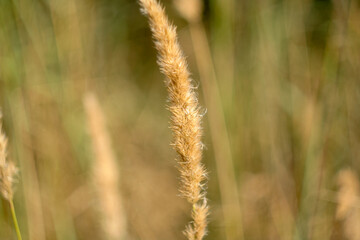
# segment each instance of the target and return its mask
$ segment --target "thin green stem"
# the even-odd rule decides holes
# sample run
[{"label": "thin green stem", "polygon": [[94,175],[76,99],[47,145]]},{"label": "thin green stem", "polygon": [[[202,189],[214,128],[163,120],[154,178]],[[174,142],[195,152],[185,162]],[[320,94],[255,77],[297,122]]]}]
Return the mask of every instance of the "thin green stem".
[{"label": "thin green stem", "polygon": [[9,200],[11,211],[12,216],[16,232],[17,236],[17,238],[18,240],[22,240],[22,238],[20,230],[17,219],[15,209],[12,198],[11,200]]}]

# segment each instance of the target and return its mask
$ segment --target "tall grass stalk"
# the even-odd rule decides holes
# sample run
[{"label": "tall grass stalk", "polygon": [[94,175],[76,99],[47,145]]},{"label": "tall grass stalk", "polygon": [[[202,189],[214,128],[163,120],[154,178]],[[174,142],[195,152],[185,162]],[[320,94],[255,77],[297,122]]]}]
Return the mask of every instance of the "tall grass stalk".
[{"label": "tall grass stalk", "polygon": [[192,215],[193,221],[189,224],[184,232],[188,239],[193,240],[202,240],[206,233],[208,209],[205,187],[206,171],[201,161],[203,146],[201,142],[202,129],[201,126],[201,120],[202,116],[190,77],[185,58],[177,40],[177,34],[174,26],[170,24],[163,8],[156,0],[140,0],[143,13],[147,15],[159,55],[158,62],[161,70],[167,78],[166,83],[169,95],[170,104],[169,109],[172,113],[171,122],[171,127],[173,132],[174,138],[173,146],[179,155],[178,161],[181,178],[181,194],[188,202],[192,204]]},{"label": "tall grass stalk", "polygon": [[110,137],[105,126],[105,116],[96,97],[93,93],[87,93],[84,99],[84,104],[87,116],[87,120],[92,142],[95,159],[93,169],[93,173],[94,181],[98,196],[102,217],[102,227],[109,240],[121,240],[127,238],[126,223],[125,213],[119,191],[119,175],[116,164],[116,159],[111,147]]}]

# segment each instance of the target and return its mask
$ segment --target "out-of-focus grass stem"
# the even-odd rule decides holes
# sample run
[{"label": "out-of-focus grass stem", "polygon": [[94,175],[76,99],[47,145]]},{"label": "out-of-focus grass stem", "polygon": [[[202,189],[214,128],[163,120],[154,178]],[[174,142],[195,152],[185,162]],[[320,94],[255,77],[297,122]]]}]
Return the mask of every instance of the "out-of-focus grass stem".
[{"label": "out-of-focus grass stem", "polygon": [[226,125],[219,89],[209,44],[203,23],[199,21],[190,22],[189,27],[201,83],[205,102],[208,109],[208,118],[211,138],[215,158],[222,203],[223,203],[223,213],[226,224],[226,233],[227,239],[243,239],[242,219],[236,177],[234,171],[234,167],[229,138]]}]

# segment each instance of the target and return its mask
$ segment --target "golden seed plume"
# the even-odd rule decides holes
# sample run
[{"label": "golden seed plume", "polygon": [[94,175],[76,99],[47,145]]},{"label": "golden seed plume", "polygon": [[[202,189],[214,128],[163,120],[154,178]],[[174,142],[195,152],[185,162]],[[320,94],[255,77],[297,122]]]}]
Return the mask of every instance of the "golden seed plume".
[{"label": "golden seed plume", "polygon": [[[0,191],[2,196],[8,201],[12,201],[14,192],[13,183],[14,185],[15,180],[18,170],[14,163],[10,161],[7,160],[7,138],[4,133],[2,129],[2,123],[0,122]],[[0,119],[1,121],[1,112],[0,114]]]},{"label": "golden seed plume", "polygon": [[338,219],[343,221],[344,228],[344,232],[346,237],[351,240],[356,240],[360,239],[360,231],[359,227],[360,219],[360,207],[359,203],[360,192],[358,179],[356,174],[350,169],[346,169],[341,171],[338,176],[338,183],[340,187],[338,194],[338,204],[336,214],[336,216]]},{"label": "golden seed plume", "polygon": [[92,141],[93,148],[95,155],[95,160],[93,168],[94,180],[103,217],[102,225],[105,232],[110,240],[119,240],[126,239],[127,235],[126,226],[126,220],[124,210],[121,199],[119,189],[119,177],[114,154],[111,148],[110,139],[105,126],[105,118],[97,99],[94,94],[88,93],[84,99],[84,104],[87,117],[88,125]]},{"label": "golden seed plume", "polygon": [[192,214],[193,222],[186,228],[185,233],[188,239],[200,240],[205,236],[206,232],[208,209],[204,190],[206,177],[206,170],[201,162],[203,146],[201,142],[202,131],[200,123],[202,115],[198,106],[198,102],[194,92],[186,62],[177,40],[176,29],[169,21],[162,6],[155,0],[140,0],[143,13],[148,16],[150,26],[155,42],[155,46],[159,53],[158,58],[158,63],[162,72],[167,78],[166,83],[169,95],[170,104],[169,109],[172,113],[171,122],[171,127],[174,137],[173,146],[179,155],[178,160],[181,179],[180,193],[193,205]]}]

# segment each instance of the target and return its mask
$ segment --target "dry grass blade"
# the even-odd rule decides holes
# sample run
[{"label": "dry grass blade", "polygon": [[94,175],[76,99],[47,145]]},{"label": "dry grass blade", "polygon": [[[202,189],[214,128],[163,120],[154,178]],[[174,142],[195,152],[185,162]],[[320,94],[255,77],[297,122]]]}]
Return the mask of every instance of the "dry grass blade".
[{"label": "dry grass blade", "polygon": [[219,185],[222,209],[224,220],[226,238],[229,240],[239,240],[244,239],[242,215],[242,209],[241,209],[236,176],[234,169],[234,160],[226,121],[224,108],[222,102],[223,100],[220,93],[220,83],[217,79],[213,58],[210,45],[203,21],[202,20],[203,4],[202,0],[174,0],[175,7],[183,18],[189,22],[189,31],[193,48],[195,59],[199,74],[199,78],[201,83],[204,100],[208,110],[209,135],[212,143],[212,148],[216,165],[216,169]]},{"label": "dry grass blade", "polygon": [[155,43],[156,48],[159,52],[158,61],[160,68],[167,78],[166,84],[168,89],[170,104],[169,108],[172,114],[171,121],[171,127],[173,131],[174,139],[173,145],[179,156],[178,160],[181,178],[181,193],[193,206],[192,218],[194,222],[188,226],[185,233],[188,239],[201,239],[205,236],[207,222],[208,208],[205,196],[204,183],[206,179],[206,170],[201,162],[202,154],[202,146],[201,139],[202,133],[201,124],[201,115],[196,96],[193,90],[194,88],[191,83],[190,76],[185,59],[178,43],[175,27],[169,23],[162,6],[156,0],[140,0],[143,13],[148,16]]}]

